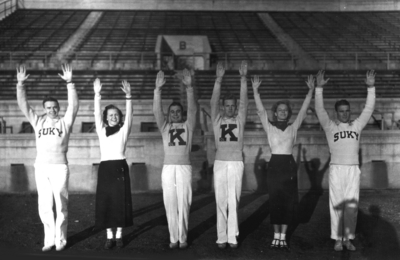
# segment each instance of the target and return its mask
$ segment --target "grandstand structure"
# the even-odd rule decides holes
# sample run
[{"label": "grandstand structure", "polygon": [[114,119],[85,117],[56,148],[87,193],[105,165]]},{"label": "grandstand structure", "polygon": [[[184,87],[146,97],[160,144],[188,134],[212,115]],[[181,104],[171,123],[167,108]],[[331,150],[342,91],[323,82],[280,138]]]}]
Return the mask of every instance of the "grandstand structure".
[{"label": "grandstand structure", "polygon": [[[122,0],[116,2],[116,6],[122,3],[131,8],[119,9],[99,1],[101,8],[87,7],[85,0],[74,9],[64,6],[58,0],[51,5],[45,1],[35,7],[33,1],[25,1],[25,5],[17,7],[16,1],[8,0],[7,12],[0,16],[0,81],[1,153],[9,159],[0,166],[0,170],[9,173],[13,165],[25,163],[27,171],[31,173],[34,156],[34,136],[16,103],[15,66],[24,63],[30,76],[26,83],[28,97],[35,110],[40,112],[43,97],[52,96],[58,99],[64,111],[66,106],[67,89],[58,75],[62,63],[71,63],[74,69],[73,76],[81,104],[73,129],[69,157],[73,165],[85,175],[74,180],[76,191],[94,191],[81,185],[83,180],[92,181],[93,164],[98,162],[99,154],[90,146],[98,147],[97,137],[93,132],[93,80],[98,77],[103,83],[102,96],[103,102],[124,106],[123,95],[119,87],[122,80],[128,80],[133,87],[134,109],[133,133],[126,153],[133,162],[132,169],[141,164],[145,165],[149,174],[148,185],[141,190],[160,190],[160,181],[157,174],[162,164],[162,146],[152,113],[154,83],[158,70],[164,70],[167,80],[162,93],[165,113],[172,100],[185,103],[185,90],[180,84],[180,70],[177,66],[179,55],[168,50],[156,51],[157,39],[162,35],[206,36],[211,46],[207,70],[192,70],[199,108],[198,127],[195,138],[194,167],[198,173],[194,178],[194,182],[199,179],[205,161],[213,161],[213,136],[209,113],[209,102],[214,84],[216,63],[222,62],[227,70],[222,85],[222,94],[231,93],[238,95],[240,82],[237,70],[242,60],[249,61],[249,75],[259,75],[262,81],[260,93],[266,107],[281,99],[291,99],[295,117],[307,92],[306,77],[324,68],[330,81],[324,92],[326,110],[334,117],[334,101],[346,98],[352,103],[352,112],[356,115],[362,111],[366,98],[365,74],[367,69],[376,69],[377,102],[374,113],[364,133],[363,150],[366,178],[363,188],[373,188],[374,162],[387,162],[389,173],[393,181],[384,188],[400,188],[400,183],[393,170],[398,161],[394,154],[400,143],[396,139],[400,133],[400,77],[398,71],[400,67],[400,14],[398,10],[346,12],[330,7],[325,10],[309,8],[313,1],[307,4],[309,10],[280,10],[278,1],[270,1],[276,4],[276,10],[259,9],[257,3],[250,4],[248,9],[226,8],[227,1],[216,1],[218,8],[212,10],[200,7],[181,9],[171,4],[172,8],[134,8]],[[252,170],[259,146],[263,148],[265,157],[271,155],[252,98],[253,94],[249,80],[249,113],[246,126],[245,162],[246,169],[244,189],[252,190],[257,184]],[[326,143],[311,103],[308,115],[302,126],[297,146],[308,149],[308,156],[316,156],[325,151],[321,160],[328,160]],[[193,58],[204,54],[187,51],[185,67],[193,68]],[[168,67],[163,57],[172,57],[173,65]],[[0,188],[11,192],[6,181]],[[152,154],[157,160],[147,159]],[[183,6],[191,0],[183,1]],[[377,146],[374,140],[382,143]]]}]

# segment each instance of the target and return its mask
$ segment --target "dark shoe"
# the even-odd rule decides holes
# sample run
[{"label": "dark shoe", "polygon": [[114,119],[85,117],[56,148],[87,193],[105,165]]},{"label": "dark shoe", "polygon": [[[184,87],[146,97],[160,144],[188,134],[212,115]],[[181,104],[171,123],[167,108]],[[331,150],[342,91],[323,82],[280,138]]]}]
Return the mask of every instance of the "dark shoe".
[{"label": "dark shoe", "polygon": [[237,248],[238,246],[237,242],[236,244],[232,243],[229,243],[229,246],[232,248]]},{"label": "dark shoe", "polygon": [[183,242],[179,244],[179,248],[182,249],[186,249],[188,247],[188,243],[187,242]]},{"label": "dark shoe", "polygon": [[286,240],[279,240],[279,248],[283,250],[283,251],[290,252],[290,249],[286,242]]},{"label": "dark shoe", "polygon": [[179,245],[177,241],[176,243],[170,243],[169,245],[170,249],[174,249],[178,248]]},{"label": "dark shoe", "polygon": [[105,245],[104,244],[104,249],[108,250],[112,248],[113,246],[113,239],[107,239]]},{"label": "dark shoe", "polygon": [[343,249],[343,244],[341,238],[339,241],[339,239],[335,241],[334,250],[337,251],[342,251]]},{"label": "dark shoe", "polygon": [[218,247],[218,248],[223,249],[227,248],[226,247],[226,243],[217,243]]},{"label": "dark shoe", "polygon": [[347,248],[347,250],[351,251],[355,251],[356,249],[356,247],[349,241],[351,240],[346,240],[344,241],[343,242],[343,246]]},{"label": "dark shoe", "polygon": [[273,239],[273,241],[271,243],[270,248],[273,249],[278,249],[279,247],[279,241],[281,240],[277,239]]},{"label": "dark shoe", "polygon": [[115,240],[117,249],[118,248],[122,248],[124,245],[123,246],[123,242],[122,238],[118,238],[116,239]]}]

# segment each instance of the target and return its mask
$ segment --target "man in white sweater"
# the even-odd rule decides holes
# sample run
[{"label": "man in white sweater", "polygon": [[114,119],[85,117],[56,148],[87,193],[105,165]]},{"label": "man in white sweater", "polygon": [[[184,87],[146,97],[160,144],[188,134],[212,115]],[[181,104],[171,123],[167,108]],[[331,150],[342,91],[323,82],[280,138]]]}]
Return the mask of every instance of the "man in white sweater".
[{"label": "man in white sweater", "polygon": [[[56,99],[47,97],[43,101],[43,110],[44,114],[37,115],[28,103],[24,82],[29,77],[24,66],[17,67],[17,100],[20,108],[31,124],[35,132],[37,152],[36,160],[34,165],[35,169],[35,177],[38,195],[39,213],[42,222],[44,226],[44,246],[41,251],[49,251],[55,246],[57,251],[61,251],[65,248],[67,241],[68,207],[68,184],[69,172],[66,154],[68,150],[68,142],[72,127],[79,108],[77,92],[72,81],[72,69],[68,64],[62,66],[63,75],[59,75],[66,83],[68,91],[68,107],[63,118],[59,116],[60,107]],[[54,219],[53,206],[53,197],[56,205],[56,219]]]},{"label": "man in white sweater", "polygon": [[218,237],[217,242],[218,247],[222,249],[225,248],[227,243],[233,248],[237,248],[237,237],[239,233],[237,210],[240,200],[244,167],[243,160],[243,143],[244,129],[246,121],[248,104],[247,87],[247,62],[243,61],[239,69],[241,86],[240,91],[240,99],[238,109],[238,113],[236,116],[237,102],[235,97],[231,95],[226,96],[222,101],[223,111],[222,116],[220,113],[220,100],[221,84],[225,71],[221,63],[217,65],[216,78],[211,100],[211,118],[214,131],[216,151],[216,155],[214,165],[214,185],[217,208],[217,233]]},{"label": "man in white sweater", "polygon": [[357,219],[359,195],[360,177],[359,161],[358,157],[361,132],[368,122],[374,110],[375,100],[375,75],[374,71],[367,72],[365,82],[368,87],[368,93],[366,105],[360,116],[354,120],[350,120],[350,104],[345,100],[337,101],[335,105],[336,115],[336,120],[331,120],[323,106],[323,87],[329,80],[324,80],[324,72],[320,70],[317,76],[317,85],[315,97],[315,105],[316,111],[319,121],[325,132],[328,141],[331,157],[329,176],[329,191],[330,205],[331,227],[331,238],[336,240],[334,247],[336,251],[342,251],[344,246],[351,251],[357,250],[350,240],[355,238],[355,230]]}]

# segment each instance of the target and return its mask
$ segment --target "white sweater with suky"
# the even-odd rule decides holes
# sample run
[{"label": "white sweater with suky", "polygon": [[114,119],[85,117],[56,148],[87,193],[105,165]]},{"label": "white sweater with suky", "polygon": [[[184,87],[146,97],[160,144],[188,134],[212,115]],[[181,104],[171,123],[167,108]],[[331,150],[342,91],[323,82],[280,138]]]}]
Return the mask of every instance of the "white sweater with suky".
[{"label": "white sweater with suky", "polygon": [[240,98],[237,117],[228,118],[220,115],[220,104],[221,80],[217,79],[215,82],[211,100],[211,118],[213,125],[215,140],[216,152],[216,156],[215,160],[228,161],[243,161],[243,139],[247,113],[248,104],[247,87],[247,79],[242,76],[241,81]]},{"label": "white sweater with suky", "polygon": [[297,131],[305,117],[306,117],[307,109],[310,103],[312,96],[312,91],[309,91],[297,116],[294,122],[287,127],[284,131],[280,130],[269,122],[267,112],[262,104],[259,93],[254,92],[254,97],[260,119],[264,129],[266,131],[268,140],[271,150],[271,154],[288,155],[292,154],[292,150],[295,143],[297,135]]},{"label": "white sweater with suky", "polygon": [[35,132],[37,154],[35,163],[60,164],[66,164],[68,163],[66,155],[68,150],[68,144],[72,126],[78,111],[79,105],[77,93],[74,84],[71,83],[67,85],[68,93],[68,107],[64,116],[53,119],[49,118],[46,114],[38,116],[33,109],[29,106],[24,85],[17,84],[17,100],[20,108],[31,124]]},{"label": "white sweater with suky", "polygon": [[102,112],[100,108],[101,100],[101,95],[95,95],[94,100],[94,104],[95,110],[94,110],[96,129],[99,138],[101,157],[101,161],[121,160],[126,159],[125,152],[129,134],[130,134],[132,122],[132,100],[128,99],[126,101],[126,113],[124,123],[118,132],[108,136],[106,136],[106,125],[103,121]]},{"label": "white sweater with suky", "polygon": [[360,116],[355,120],[348,123],[343,123],[337,120],[334,121],[330,119],[328,114],[324,108],[323,99],[323,88],[316,88],[315,105],[316,112],[320,123],[325,132],[331,155],[331,164],[346,165],[359,165],[359,144],[361,136],[361,132],[368,122],[374,110],[375,100],[375,87],[368,88],[368,92],[366,104]]},{"label": "white sweater with suky", "polygon": [[187,87],[187,101],[188,103],[187,120],[181,123],[172,123],[168,121],[169,115],[165,117],[163,112],[161,98],[161,90],[155,89],[154,91],[153,112],[155,116],[156,122],[162,136],[164,151],[165,154],[164,159],[164,165],[189,165],[191,164],[189,155],[191,150],[194,129],[195,129],[197,106],[194,97],[194,92],[192,87]]}]

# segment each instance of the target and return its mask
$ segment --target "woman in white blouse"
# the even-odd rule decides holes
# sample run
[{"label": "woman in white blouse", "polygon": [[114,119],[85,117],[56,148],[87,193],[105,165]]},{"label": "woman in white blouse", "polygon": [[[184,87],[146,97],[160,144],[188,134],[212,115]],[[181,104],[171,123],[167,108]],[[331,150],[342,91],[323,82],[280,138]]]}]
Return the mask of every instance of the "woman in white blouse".
[{"label": "woman in white blouse", "polygon": [[274,228],[274,238],[271,244],[271,248],[289,250],[286,240],[286,232],[289,224],[295,219],[298,202],[297,177],[297,166],[292,155],[292,150],[296,140],[297,131],[306,115],[307,109],[311,100],[314,87],[314,79],[312,75],[308,77],[307,83],[309,91],[297,116],[296,120],[291,124],[288,123],[292,112],[289,101],[285,100],[279,101],[272,107],[273,116],[273,120],[269,122],[267,112],[262,103],[258,89],[261,83],[259,76],[254,76],[252,80],[252,85],[254,93],[254,97],[260,119],[264,129],[267,134],[268,140],[271,150],[271,158],[268,164],[267,173],[267,182],[269,194],[270,213],[270,221]]},{"label": "woman in white blouse", "polygon": [[[102,114],[100,108],[101,97],[100,93],[102,85],[98,77],[94,82],[94,89],[95,95],[94,99],[96,132],[97,132],[99,139],[101,155],[101,162],[99,166],[96,199],[95,225],[99,228],[106,228],[107,232],[107,239],[104,248],[109,249],[113,247],[115,242],[116,246],[120,248],[123,247],[122,232],[122,227],[133,226],[132,213],[132,203],[129,170],[125,155],[126,146],[131,129],[132,121],[132,110],[131,89],[130,85],[127,81],[123,81],[121,88],[126,95],[126,114],[124,122],[122,120],[123,114],[115,105],[107,105]],[[116,228],[115,241],[112,228]]]}]

